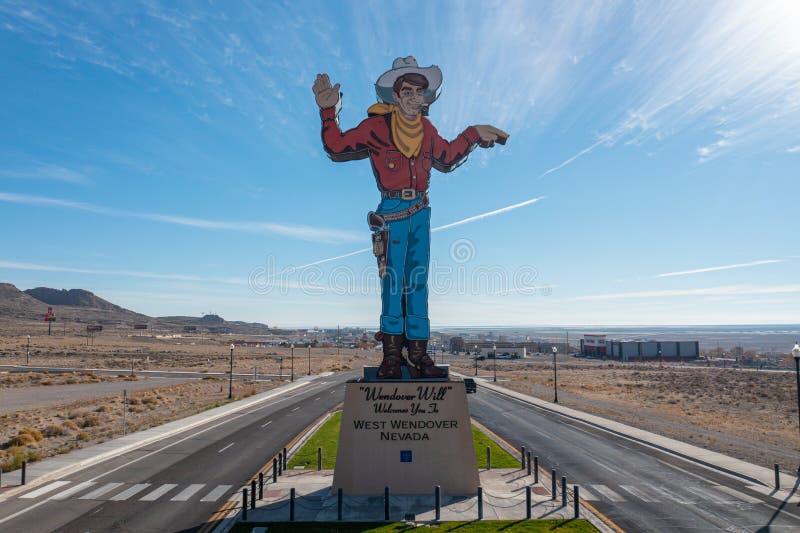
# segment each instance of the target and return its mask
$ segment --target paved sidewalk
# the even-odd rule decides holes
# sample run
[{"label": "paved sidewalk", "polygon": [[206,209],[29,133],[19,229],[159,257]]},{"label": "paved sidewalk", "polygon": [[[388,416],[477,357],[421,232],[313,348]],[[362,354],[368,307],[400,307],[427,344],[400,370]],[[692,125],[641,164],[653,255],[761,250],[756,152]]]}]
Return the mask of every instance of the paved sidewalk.
[{"label": "paved sidewalk", "polygon": [[274,389],[191,416],[85,448],[75,450],[67,454],[47,458],[42,461],[29,464],[27,468],[27,482],[25,486],[19,486],[21,470],[2,474],[2,487],[0,487],[0,501],[3,501],[23,491],[28,490],[41,484],[100,462],[123,454],[151,443],[156,442],[209,422],[220,419],[253,406],[270,399],[303,387],[313,380],[330,375],[330,373],[300,378],[293,383]]},{"label": "paved sidewalk", "polygon": [[[574,517],[574,502],[572,486],[568,487],[568,503],[563,507],[559,486],[556,499],[551,498],[549,478],[543,472],[538,483],[522,469],[480,470],[480,482],[483,489],[483,520],[526,520],[526,487],[531,486],[531,518],[568,519]],[[337,522],[338,518],[338,496],[331,491],[333,470],[312,471],[294,470],[286,472],[274,485],[270,478],[265,486],[262,500],[257,499],[255,509],[248,509],[246,522],[288,522],[290,518],[290,489],[295,488],[295,520],[304,522],[313,521]],[[393,521],[433,522],[436,518],[434,488],[429,495],[390,495],[389,518]],[[384,496],[349,496],[343,495],[342,520],[348,522],[384,522]],[[441,494],[440,521],[473,521],[478,519],[478,495],[457,496]],[[602,532],[614,531],[581,504],[580,517],[588,520]],[[238,496],[239,518],[242,522],[240,489]]]},{"label": "paved sidewalk", "polygon": [[[717,470],[722,471],[767,487],[774,487],[775,476],[773,470],[673,439],[604,418],[553,403],[500,386],[484,378],[475,378],[481,386],[543,409],[558,413],[573,419],[582,421],[613,433],[656,448]],[[794,487],[798,480],[795,476],[782,472],[780,476],[781,487]]]}]

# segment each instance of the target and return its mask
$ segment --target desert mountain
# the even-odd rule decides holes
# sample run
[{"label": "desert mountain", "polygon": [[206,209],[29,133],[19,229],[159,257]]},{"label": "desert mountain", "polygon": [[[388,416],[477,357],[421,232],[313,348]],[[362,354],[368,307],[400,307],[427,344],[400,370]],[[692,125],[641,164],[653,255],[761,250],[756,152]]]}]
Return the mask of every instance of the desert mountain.
[{"label": "desert mountain", "polygon": [[114,311],[126,311],[126,310],[99,297],[89,291],[81,289],[60,290],[44,287],[39,287],[22,291],[30,296],[49,305],[56,306],[63,306],[84,307]]}]

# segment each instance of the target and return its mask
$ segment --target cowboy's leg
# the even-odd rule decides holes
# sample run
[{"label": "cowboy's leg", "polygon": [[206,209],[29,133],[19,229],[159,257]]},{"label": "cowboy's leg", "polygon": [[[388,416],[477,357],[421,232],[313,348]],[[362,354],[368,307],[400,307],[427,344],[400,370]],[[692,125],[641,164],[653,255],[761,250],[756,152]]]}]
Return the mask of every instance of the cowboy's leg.
[{"label": "cowboy's leg", "polygon": [[406,338],[413,340],[428,340],[430,330],[428,314],[428,274],[430,251],[430,208],[426,208],[411,217],[408,233],[408,241],[404,275],[406,312],[405,323]]},{"label": "cowboy's leg", "polygon": [[403,291],[403,278],[409,220],[405,219],[388,223],[389,235],[386,274],[381,281],[382,313],[380,319],[380,330],[384,333],[401,336],[404,332]]}]

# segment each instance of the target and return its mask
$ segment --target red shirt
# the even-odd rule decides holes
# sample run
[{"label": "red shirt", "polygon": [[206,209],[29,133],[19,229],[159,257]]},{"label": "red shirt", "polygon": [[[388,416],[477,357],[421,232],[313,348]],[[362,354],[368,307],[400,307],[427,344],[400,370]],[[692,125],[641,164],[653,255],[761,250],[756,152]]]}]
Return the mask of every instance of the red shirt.
[{"label": "red shirt", "polygon": [[381,190],[400,190],[404,188],[412,188],[422,192],[428,189],[431,166],[442,172],[450,172],[463,163],[479,141],[479,136],[474,127],[470,126],[451,142],[440,137],[436,129],[427,118],[422,117],[423,131],[422,147],[418,157],[407,158],[395,146],[392,139],[390,121],[390,114],[370,116],[354,128],[343,133],[340,129],[335,107],[321,110],[323,145],[330,158],[337,162],[363,159],[369,156],[378,185]]}]

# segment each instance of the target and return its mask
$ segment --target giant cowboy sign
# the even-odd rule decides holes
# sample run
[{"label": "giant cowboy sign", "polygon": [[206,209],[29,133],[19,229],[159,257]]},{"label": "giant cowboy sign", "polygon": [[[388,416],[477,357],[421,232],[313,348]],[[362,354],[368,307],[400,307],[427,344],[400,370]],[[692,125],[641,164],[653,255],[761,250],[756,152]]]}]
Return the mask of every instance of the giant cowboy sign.
[{"label": "giant cowboy sign", "polygon": [[470,126],[452,141],[444,140],[425,116],[429,105],[438,98],[443,75],[437,66],[420,68],[413,56],[395,59],[391,69],[380,76],[375,85],[379,102],[368,109],[368,118],[352,129],[342,132],[337,121],[341,102],[338,82],[333,88],[327,74],[319,74],[313,86],[316,101],[321,110],[323,146],[332,160],[338,162],[369,158],[382,198],[376,211],[369,214],[369,223],[373,233],[373,245],[381,275],[382,309],[380,329],[383,346],[383,360],[378,370],[378,379],[402,379],[401,368],[405,363],[402,353],[403,345],[407,346],[411,377],[435,378],[444,376],[427,354],[427,342],[429,337],[428,294],[427,288],[430,240],[430,209],[427,191],[432,167],[441,172],[450,172],[460,165],[477,145],[488,148],[496,142],[504,145],[509,135],[497,128],[487,125]]}]

